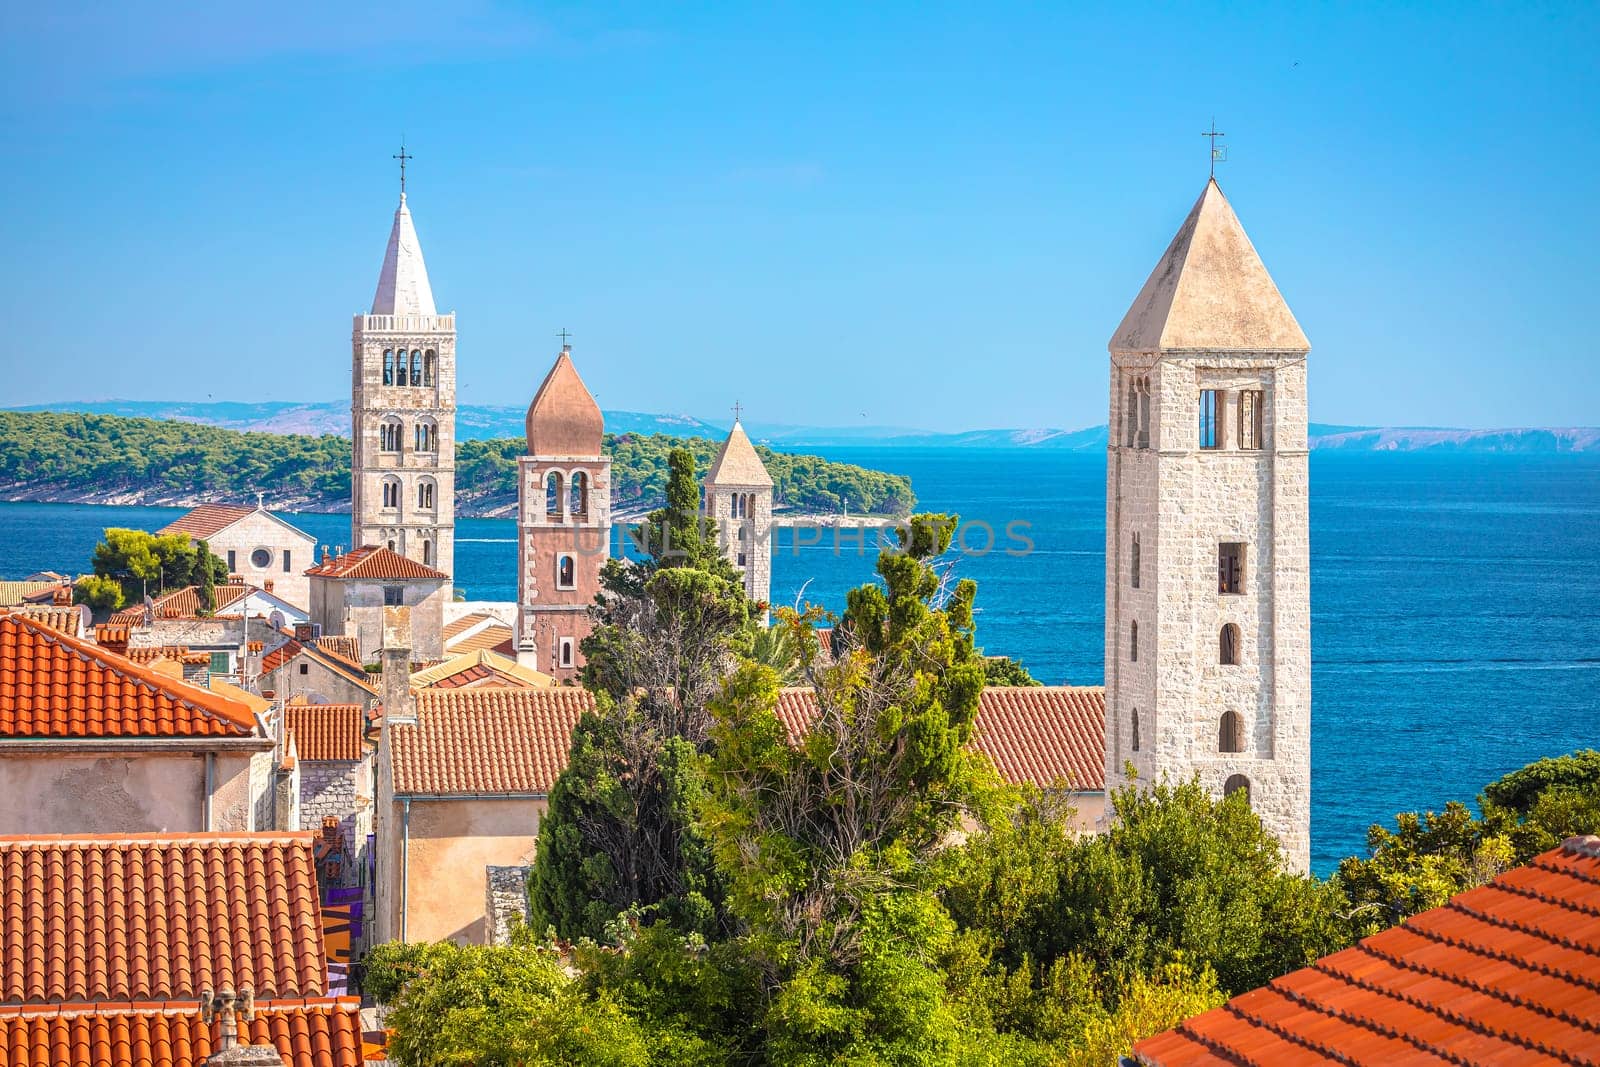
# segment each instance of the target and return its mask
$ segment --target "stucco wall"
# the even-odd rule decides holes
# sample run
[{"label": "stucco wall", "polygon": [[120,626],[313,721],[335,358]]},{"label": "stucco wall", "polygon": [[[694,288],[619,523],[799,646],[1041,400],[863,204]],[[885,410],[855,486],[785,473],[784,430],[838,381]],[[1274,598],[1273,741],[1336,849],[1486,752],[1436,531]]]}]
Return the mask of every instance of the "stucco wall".
[{"label": "stucco wall", "polygon": [[[114,753],[75,755],[58,751],[26,755],[0,750],[0,834],[182,832],[207,830],[203,824],[205,765],[204,754],[172,753],[137,755]],[[250,753],[219,754],[216,761],[212,829],[223,831],[255,830]]]},{"label": "stucco wall", "polygon": [[[494,866],[525,866],[533,862],[540,819],[548,804],[544,799],[473,799],[413,800],[411,804],[405,927],[407,941],[450,940],[466,943],[485,943],[487,936],[486,905],[488,887],[487,868]],[[397,801],[393,825],[398,830],[401,816]]]},{"label": "stucco wall", "polygon": [[[518,611],[516,635],[519,662],[564,681],[575,677],[584,660],[577,646],[592,628],[587,610],[600,590],[599,575],[610,550],[611,462],[603,457],[523,456],[518,459],[519,499],[518,528]],[[590,483],[586,513],[577,516],[570,511],[572,477],[582,471]],[[560,474],[564,488],[561,515],[551,515],[547,509],[546,479],[552,471]],[[572,588],[557,588],[559,557],[570,554],[575,562]],[[561,638],[571,638],[574,646],[572,664],[563,666],[558,659]]]},{"label": "stucco wall", "polygon": [[[366,704],[374,698],[374,694],[344,675],[332,670],[310,656],[299,654],[275,671],[261,677],[259,686],[262,691],[273,693],[273,699],[283,702],[302,695],[309,703]],[[301,673],[301,665],[306,667],[306,673]]]}]

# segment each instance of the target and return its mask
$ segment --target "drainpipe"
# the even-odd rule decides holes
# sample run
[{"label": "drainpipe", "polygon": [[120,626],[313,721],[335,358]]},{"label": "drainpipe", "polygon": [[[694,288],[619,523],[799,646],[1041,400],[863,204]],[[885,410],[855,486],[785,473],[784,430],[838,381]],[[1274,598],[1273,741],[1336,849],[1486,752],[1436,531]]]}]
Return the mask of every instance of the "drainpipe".
[{"label": "drainpipe", "polygon": [[402,799],[402,844],[401,867],[400,935],[399,939],[402,943],[406,942],[409,853],[409,828],[410,798],[406,797]]},{"label": "drainpipe", "polygon": [[204,775],[203,832],[210,832],[214,829],[212,824],[213,814],[213,800],[215,777],[215,751],[208,751],[205,755]]}]

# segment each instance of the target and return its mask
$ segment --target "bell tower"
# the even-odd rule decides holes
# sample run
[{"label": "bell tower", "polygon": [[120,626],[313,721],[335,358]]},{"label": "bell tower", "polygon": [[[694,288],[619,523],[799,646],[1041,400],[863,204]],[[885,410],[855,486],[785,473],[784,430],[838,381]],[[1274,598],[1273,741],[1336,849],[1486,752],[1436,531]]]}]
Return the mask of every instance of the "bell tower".
[{"label": "bell tower", "polygon": [[579,645],[592,628],[588,610],[599,591],[600,570],[609,555],[611,459],[603,454],[603,414],[578,374],[566,344],[529,406],[525,424],[528,454],[519,458],[517,659],[521,663],[565,681],[574,678],[583,661]]},{"label": "bell tower", "polygon": [[1310,749],[1310,636],[1306,361],[1310,345],[1213,177],[1110,341],[1110,434],[1107,471],[1105,659],[1108,784],[1124,786],[1129,763],[1141,782],[1186,780],[1195,773],[1217,796],[1241,790],[1297,871],[1309,867]]},{"label": "bell tower", "polygon": [[733,426],[705,478],[703,513],[716,521],[720,548],[728,560],[742,573],[745,593],[750,600],[765,604],[770,599],[772,547],[771,543],[774,484],[737,416]]},{"label": "bell tower", "polygon": [[454,313],[438,315],[417,235],[402,188],[370,313],[354,315],[352,339],[352,547],[384,546],[453,577],[454,520],[455,366],[456,331]]}]

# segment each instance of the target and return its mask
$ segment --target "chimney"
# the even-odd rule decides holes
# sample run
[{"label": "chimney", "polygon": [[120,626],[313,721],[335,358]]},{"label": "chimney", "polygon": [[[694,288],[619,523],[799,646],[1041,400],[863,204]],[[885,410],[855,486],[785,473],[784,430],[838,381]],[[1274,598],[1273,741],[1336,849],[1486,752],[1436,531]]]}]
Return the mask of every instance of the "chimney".
[{"label": "chimney", "polygon": [[386,722],[416,722],[415,706],[409,683],[410,667],[410,654],[409,611],[404,608],[391,608],[384,611],[383,646],[381,652],[381,690]]},{"label": "chimney", "polygon": [[330,561],[332,557],[330,546],[324,544],[322,547],[322,555],[321,559],[324,564]]},{"label": "chimney", "polygon": [[272,593],[274,589],[274,579],[265,579],[263,585],[263,591],[267,593]]}]

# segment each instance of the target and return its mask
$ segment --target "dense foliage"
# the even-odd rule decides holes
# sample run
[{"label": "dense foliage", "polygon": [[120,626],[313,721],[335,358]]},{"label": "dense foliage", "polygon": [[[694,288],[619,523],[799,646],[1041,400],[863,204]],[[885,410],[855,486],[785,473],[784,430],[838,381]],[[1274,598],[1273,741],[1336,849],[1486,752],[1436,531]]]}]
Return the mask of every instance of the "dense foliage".
[{"label": "dense foliage", "polygon": [[[170,496],[248,499],[258,491],[305,501],[306,510],[347,503],[350,483],[350,444],[347,438],[236,431],[189,422],[68,413],[0,411],[0,484],[14,489],[44,487],[55,493],[118,492],[149,500]],[[908,478],[808,456],[779,453],[756,446],[774,480],[776,504],[801,511],[905,514],[914,501]],[[705,469],[720,444],[707,439],[628,434],[607,436],[605,449],[613,458],[613,496],[618,507],[652,507],[662,500],[667,478],[667,457],[673,448],[687,448]],[[457,442],[456,459],[459,505],[463,513],[516,501],[516,458],[525,453],[525,442],[515,439]]]},{"label": "dense foliage", "polygon": [[1426,909],[1440,906],[1454,894],[1489,881],[1498,874],[1556,846],[1568,836],[1600,833],[1600,750],[1584,750],[1563,757],[1541,759],[1488,785],[1478,801],[1482,816],[1475,816],[1463,803],[1451,802],[1443,812],[1398,814],[1394,831],[1374,824],[1368,831],[1369,856],[1346,858],[1333,879],[1348,898],[1359,933],[1372,933]]},{"label": "dense foliage", "polygon": [[128,603],[140,603],[145,596],[155,597],[193,585],[197,587],[202,613],[209,614],[214,608],[214,584],[227,579],[226,563],[210,552],[207,540],[193,541],[184,533],[162,535],[125,528],[107,528],[92,555],[92,572],[77,583],[75,598],[97,610],[114,610]]}]

